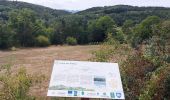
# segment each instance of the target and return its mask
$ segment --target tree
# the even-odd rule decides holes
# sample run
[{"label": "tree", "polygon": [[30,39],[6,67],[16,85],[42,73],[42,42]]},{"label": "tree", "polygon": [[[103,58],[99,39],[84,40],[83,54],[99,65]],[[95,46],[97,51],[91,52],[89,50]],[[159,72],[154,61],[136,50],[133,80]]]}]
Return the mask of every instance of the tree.
[{"label": "tree", "polygon": [[112,33],[113,37],[114,38],[120,42],[121,44],[124,43],[125,39],[122,29],[117,27],[116,29],[115,27],[116,33],[115,31]]},{"label": "tree", "polygon": [[31,46],[35,45],[34,29],[34,26],[36,22],[36,17],[33,11],[28,9],[23,9],[21,10],[15,10],[10,13],[10,17],[9,22],[10,20],[10,25],[17,34],[15,35],[17,35],[17,39],[18,39],[21,46]]},{"label": "tree", "polygon": [[151,39],[154,34],[152,29],[154,29],[152,28],[161,22],[159,21],[161,21],[159,17],[155,16],[150,16],[148,17],[142,21],[138,26],[137,24],[135,28],[134,29],[134,35],[132,41],[132,45],[133,47],[137,47],[138,45],[139,44],[146,40]]},{"label": "tree", "polygon": [[131,34],[132,34],[132,29],[134,26],[134,22],[131,20],[126,20],[123,25],[122,28],[123,33],[128,35]]},{"label": "tree", "polygon": [[130,42],[131,39],[133,35],[133,29],[135,24],[134,24],[133,20],[126,20],[123,25],[122,28],[123,33],[126,35],[126,41]]},{"label": "tree", "polygon": [[65,29],[65,22],[63,21],[59,22],[54,23],[53,28],[52,26],[53,31],[51,37],[51,43],[56,45],[59,44],[63,44],[65,40],[64,27]]},{"label": "tree", "polygon": [[139,35],[142,39],[143,40],[151,38],[153,35],[152,29],[154,26],[155,25],[159,23],[160,23],[160,18],[156,16],[150,16],[148,17],[142,21],[139,25],[140,26],[137,26],[136,34],[140,34]]},{"label": "tree", "polygon": [[109,33],[112,29],[112,28],[115,24],[115,23],[111,17],[107,16],[102,16],[104,17],[100,17],[99,19],[89,22],[89,24],[88,28],[90,33],[89,38],[90,36],[90,41],[93,42],[102,42],[106,37],[108,32]]},{"label": "tree", "polygon": [[33,35],[36,37],[40,35],[41,35],[45,36],[49,38],[50,36],[50,35],[47,30],[47,29],[44,24],[42,20],[40,20],[36,19],[35,23],[33,23]]},{"label": "tree", "polygon": [[155,41],[150,43],[152,44],[150,48],[152,47],[152,54],[155,54],[153,55],[158,57],[157,58],[163,59],[168,62],[170,62],[169,58],[170,60],[170,21],[168,20],[166,21],[164,21],[160,23],[160,24],[153,28],[153,31],[155,35],[153,36],[157,38],[153,38],[154,40]]},{"label": "tree", "polygon": [[[14,44],[14,39],[15,33],[13,32],[12,31],[8,26],[8,25],[0,23],[0,48],[6,49],[13,46]],[[16,39],[15,41],[17,41]]]}]

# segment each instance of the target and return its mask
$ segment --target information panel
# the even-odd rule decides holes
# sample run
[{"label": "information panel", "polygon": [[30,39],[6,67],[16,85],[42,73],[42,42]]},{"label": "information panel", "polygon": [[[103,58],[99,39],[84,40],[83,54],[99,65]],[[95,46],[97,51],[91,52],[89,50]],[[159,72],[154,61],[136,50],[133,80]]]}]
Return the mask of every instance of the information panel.
[{"label": "information panel", "polygon": [[117,99],[125,99],[120,75],[119,68],[117,63],[110,63],[96,62],[68,61],[64,61],[60,60],[54,62],[53,70],[52,72],[51,79],[48,91],[47,96],[66,97],[71,97],[90,98],[98,98]]}]

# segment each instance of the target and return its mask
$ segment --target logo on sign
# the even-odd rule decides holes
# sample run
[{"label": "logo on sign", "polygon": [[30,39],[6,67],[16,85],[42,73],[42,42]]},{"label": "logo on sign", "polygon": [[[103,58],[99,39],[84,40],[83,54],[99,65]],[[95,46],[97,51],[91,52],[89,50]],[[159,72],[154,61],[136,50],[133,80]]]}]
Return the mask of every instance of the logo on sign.
[{"label": "logo on sign", "polygon": [[71,95],[72,95],[72,91],[68,91],[68,94]]},{"label": "logo on sign", "polygon": [[114,92],[111,92],[110,94],[111,98],[115,98],[115,96]]},{"label": "logo on sign", "polygon": [[82,90],[81,95],[84,95],[84,91],[83,92]]},{"label": "logo on sign", "polygon": [[74,96],[77,96],[77,91],[74,91]]},{"label": "logo on sign", "polygon": [[108,96],[106,92],[103,92],[101,95],[101,97],[108,98],[106,97],[111,97],[109,96]]},{"label": "logo on sign", "polygon": [[103,95],[106,96],[106,93],[104,91]]},{"label": "logo on sign", "polygon": [[116,93],[116,97],[121,98],[122,94],[120,93]]}]

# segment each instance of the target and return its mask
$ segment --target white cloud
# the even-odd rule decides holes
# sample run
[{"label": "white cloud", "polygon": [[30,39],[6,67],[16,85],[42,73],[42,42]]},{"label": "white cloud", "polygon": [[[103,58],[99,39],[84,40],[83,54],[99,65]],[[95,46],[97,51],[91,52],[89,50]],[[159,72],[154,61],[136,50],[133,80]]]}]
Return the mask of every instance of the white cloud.
[{"label": "white cloud", "polygon": [[121,4],[129,5],[140,6],[159,6],[170,7],[170,0],[18,0],[21,1],[37,4],[49,7],[56,9],[60,9],[77,10],[81,10],[86,9],[91,7],[102,6],[109,6]]}]

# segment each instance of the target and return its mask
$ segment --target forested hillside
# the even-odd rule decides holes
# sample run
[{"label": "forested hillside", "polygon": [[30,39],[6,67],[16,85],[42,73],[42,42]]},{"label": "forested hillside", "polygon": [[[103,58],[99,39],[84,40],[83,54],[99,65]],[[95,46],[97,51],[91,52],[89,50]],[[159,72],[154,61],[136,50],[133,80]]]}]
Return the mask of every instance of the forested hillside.
[{"label": "forested hillside", "polygon": [[[27,8],[31,10],[35,11],[39,18],[40,17],[44,19],[47,19],[51,17],[56,17],[58,16],[70,14],[69,12],[62,10],[56,10],[46,7],[38,5],[28,3],[22,2],[18,2],[14,1],[16,2],[4,0],[0,0],[0,6],[1,18],[6,19],[7,19],[6,16],[7,16],[6,14],[12,10],[17,9],[22,9]],[[4,13],[4,17],[3,15]]]},{"label": "forested hillside", "polygon": [[47,24],[51,23],[52,20],[59,16],[70,14],[69,12],[62,10],[56,10],[42,6],[38,5],[31,4],[23,2],[18,2],[14,1],[16,2],[11,1],[4,0],[0,1],[0,19],[3,20],[8,20],[10,16],[9,15],[10,12],[14,10],[18,10],[27,9],[34,11],[34,12],[37,17],[38,18],[43,20]]},{"label": "forested hillside", "polygon": [[170,17],[170,8],[158,7],[139,7],[135,6],[121,5],[116,5],[118,6],[113,6],[97,7],[92,8],[82,11],[78,12],[78,14],[87,15],[96,15],[98,16],[107,15],[112,17],[118,25],[123,25],[124,21],[126,21],[128,19],[132,20],[136,23],[138,23],[142,21],[144,19],[149,16],[157,16],[164,19],[169,19]]},{"label": "forested hillside", "polygon": [[165,20],[169,19],[170,15],[170,9],[161,7],[136,7],[124,5],[120,5],[107,7],[96,7],[81,11],[74,14],[61,10],[56,10],[41,6],[22,2],[18,2],[2,0],[0,3],[0,35],[1,33],[0,40],[0,48],[7,48],[15,46],[16,47],[22,47],[43,46],[47,46],[51,44],[56,44],[54,45],[61,44],[84,44],[100,42],[104,41],[108,33],[113,33],[118,40],[122,42],[124,41],[123,25],[126,24],[131,24],[132,27],[138,24],[143,20],[149,16],[156,16],[160,18],[160,20]]}]

